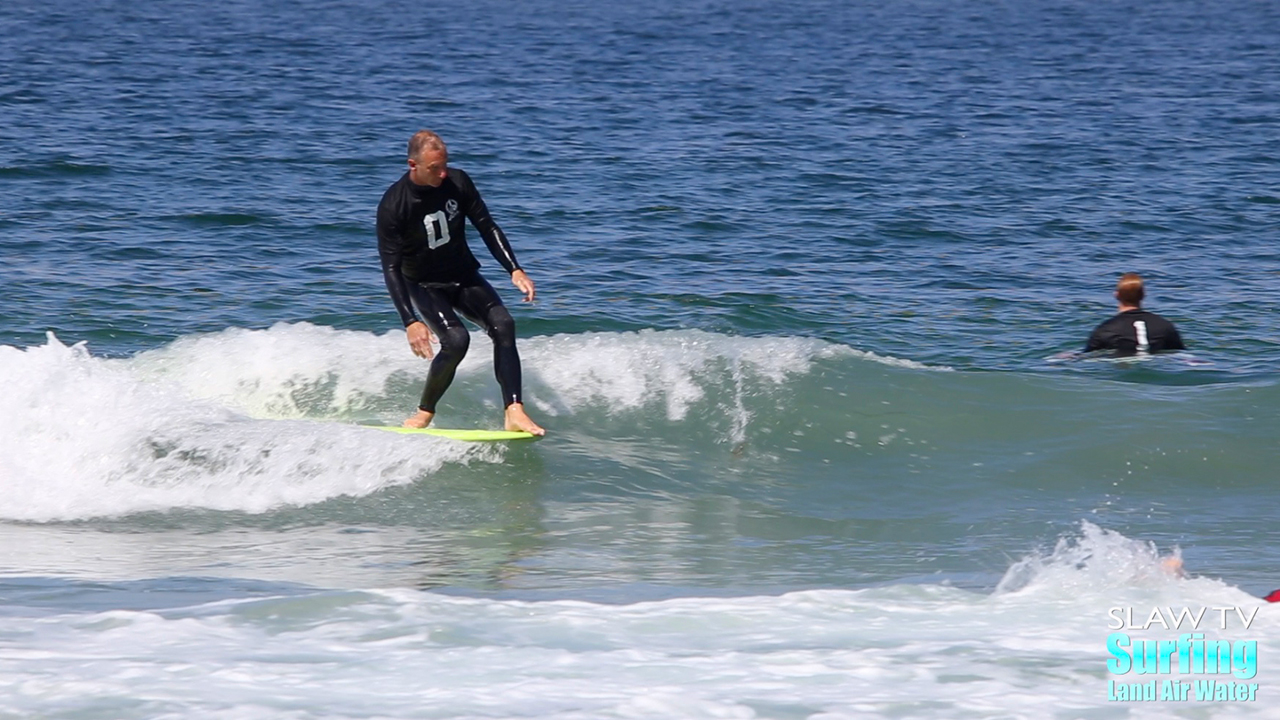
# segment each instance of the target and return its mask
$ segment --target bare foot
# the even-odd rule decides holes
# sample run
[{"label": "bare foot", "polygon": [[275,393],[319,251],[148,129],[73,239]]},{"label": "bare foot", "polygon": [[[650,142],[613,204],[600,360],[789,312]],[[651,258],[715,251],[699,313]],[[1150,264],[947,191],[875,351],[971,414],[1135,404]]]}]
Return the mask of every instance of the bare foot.
[{"label": "bare foot", "polygon": [[425,428],[430,424],[435,414],[421,410],[418,410],[416,414],[406,419],[403,423],[403,427],[420,429]]},{"label": "bare foot", "polygon": [[522,403],[514,403],[505,408],[505,428],[509,431],[524,431],[536,436],[542,436],[546,433],[545,429],[534,422],[525,412]]}]

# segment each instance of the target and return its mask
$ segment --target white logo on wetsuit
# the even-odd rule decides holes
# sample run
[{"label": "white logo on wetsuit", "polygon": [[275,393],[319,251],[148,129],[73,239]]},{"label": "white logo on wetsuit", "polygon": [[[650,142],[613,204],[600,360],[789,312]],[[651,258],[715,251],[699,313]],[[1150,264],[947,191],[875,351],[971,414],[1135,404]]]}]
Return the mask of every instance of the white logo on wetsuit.
[{"label": "white logo on wetsuit", "polygon": [[447,200],[445,207],[448,220],[451,221],[455,218],[458,212],[458,205],[455,199],[452,198]]},{"label": "white logo on wetsuit", "polygon": [[1135,331],[1137,344],[1137,351],[1141,353],[1145,353],[1149,351],[1149,343],[1146,322],[1140,321],[1134,321],[1133,326]]},{"label": "white logo on wetsuit", "polygon": [[[434,212],[423,217],[423,223],[426,234],[428,248],[433,250],[449,242],[451,238],[449,228],[448,219],[443,211]],[[456,213],[456,202],[454,206]]]}]

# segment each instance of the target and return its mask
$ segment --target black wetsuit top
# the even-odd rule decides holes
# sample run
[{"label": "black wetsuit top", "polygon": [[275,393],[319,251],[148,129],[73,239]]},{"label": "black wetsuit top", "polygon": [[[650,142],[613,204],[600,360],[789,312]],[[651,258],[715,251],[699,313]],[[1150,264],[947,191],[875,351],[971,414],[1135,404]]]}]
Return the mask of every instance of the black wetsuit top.
[{"label": "black wetsuit top", "polygon": [[462,282],[474,276],[480,265],[467,244],[465,234],[466,219],[470,219],[494,257],[509,274],[521,269],[504,234],[491,217],[485,204],[470,178],[464,171],[450,167],[444,180],[438,188],[413,184],[407,172],[386,191],[378,207],[376,229],[384,278],[393,301],[405,326],[417,321],[407,284],[446,284]]},{"label": "black wetsuit top", "polygon": [[1115,350],[1117,355],[1126,356],[1146,352],[1152,353],[1186,349],[1174,324],[1159,315],[1140,309],[1120,313],[1100,324],[1092,333],[1085,348],[1085,353],[1100,350]]}]

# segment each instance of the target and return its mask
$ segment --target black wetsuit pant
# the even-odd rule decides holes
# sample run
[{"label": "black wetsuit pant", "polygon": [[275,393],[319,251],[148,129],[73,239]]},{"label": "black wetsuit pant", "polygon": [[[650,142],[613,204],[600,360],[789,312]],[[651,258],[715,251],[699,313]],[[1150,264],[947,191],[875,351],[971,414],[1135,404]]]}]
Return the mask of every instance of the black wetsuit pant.
[{"label": "black wetsuit pant", "polygon": [[407,283],[411,298],[427,325],[440,342],[440,347],[431,365],[419,406],[422,411],[435,413],[437,403],[452,382],[458,366],[468,351],[471,336],[458,314],[483,328],[493,341],[495,374],[500,385],[504,407],[521,402],[522,382],[520,362],[516,346],[514,321],[493,287],[476,271],[463,281],[446,283]]}]

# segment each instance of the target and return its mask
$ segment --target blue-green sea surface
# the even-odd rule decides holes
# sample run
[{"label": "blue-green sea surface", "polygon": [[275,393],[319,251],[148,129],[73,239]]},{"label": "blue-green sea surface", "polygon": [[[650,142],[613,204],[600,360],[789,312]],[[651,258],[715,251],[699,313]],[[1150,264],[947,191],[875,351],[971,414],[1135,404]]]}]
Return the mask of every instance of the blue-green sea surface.
[{"label": "blue-green sea surface", "polygon": [[[1280,5],[1249,0],[1072,2],[659,0],[636,4],[486,0],[450,5],[385,2],[9,0],[0,7],[0,701],[0,718],[1045,718],[1273,717],[1280,612],[1259,598],[1280,585],[1276,475],[1280,396]],[[536,444],[472,444],[363,429],[398,422],[415,408],[427,365],[410,352],[381,278],[372,223],[380,194],[403,173],[407,137],[424,126],[445,136],[453,164],[468,171],[539,289],[526,305],[472,233],[472,246],[517,319],[528,410],[550,433]],[[1211,640],[1258,643],[1256,676],[1110,672],[1111,634],[1168,642],[1193,629],[1149,624],[1152,611],[1214,608],[1196,629]],[[1147,307],[1178,323],[1189,352],[1127,361],[1070,355],[1114,308],[1114,281],[1130,270],[1147,278]],[[436,420],[443,427],[499,427],[502,414],[488,339],[479,331]],[[1154,681],[1257,683],[1256,700],[1117,701],[1113,687]],[[1117,607],[1146,628],[1114,628]]]}]

